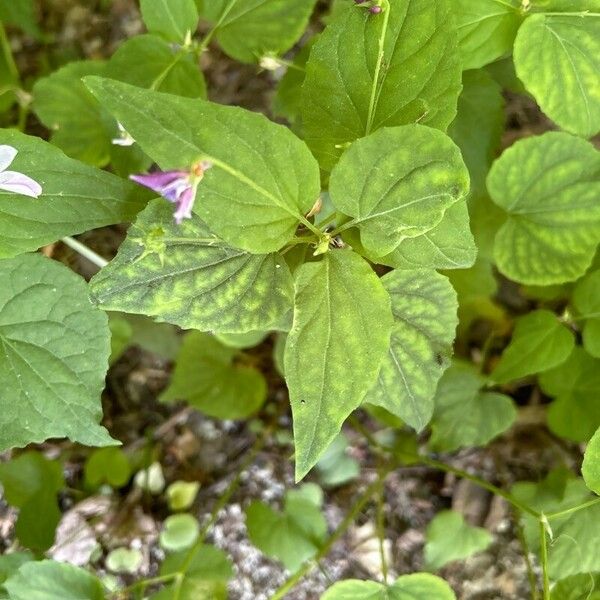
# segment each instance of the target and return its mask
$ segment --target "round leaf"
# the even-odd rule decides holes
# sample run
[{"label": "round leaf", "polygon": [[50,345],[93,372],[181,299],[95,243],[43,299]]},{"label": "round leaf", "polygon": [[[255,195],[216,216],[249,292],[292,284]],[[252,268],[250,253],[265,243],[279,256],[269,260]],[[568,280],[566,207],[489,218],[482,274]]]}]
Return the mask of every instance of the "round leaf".
[{"label": "round leaf", "polygon": [[168,517],[165,521],[159,539],[161,547],[166,550],[172,552],[180,551],[193,545],[198,537],[200,529],[199,523],[192,515],[186,514],[179,514]]},{"label": "round leaf", "polygon": [[536,14],[527,18],[519,30],[514,46],[514,60],[517,74],[529,92],[533,95],[544,112],[562,128],[586,138],[600,132],[600,18],[598,13],[586,15],[583,10],[580,14]]},{"label": "round leaf", "polygon": [[507,219],[495,238],[494,254],[498,267],[503,274],[517,282],[535,285],[548,285],[570,281],[582,276],[591,263],[600,238],[600,153],[590,143],[565,133],[550,132],[540,136],[521,140],[507,150],[494,164],[487,180],[488,189],[494,202],[506,211]]}]

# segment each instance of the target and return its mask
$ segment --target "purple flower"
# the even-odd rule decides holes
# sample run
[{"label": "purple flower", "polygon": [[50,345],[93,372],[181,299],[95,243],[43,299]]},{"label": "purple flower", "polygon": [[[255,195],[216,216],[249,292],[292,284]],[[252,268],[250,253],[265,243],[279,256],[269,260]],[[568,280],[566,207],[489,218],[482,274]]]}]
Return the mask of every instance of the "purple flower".
[{"label": "purple flower", "polygon": [[6,170],[10,165],[18,153],[14,147],[6,145],[0,145],[0,190],[36,198],[42,194],[42,187],[35,181],[22,173]]},{"label": "purple flower", "polygon": [[212,163],[205,161],[201,161],[188,170],[177,170],[163,171],[142,175],[131,175],[130,179],[158,193],[163,197],[177,206],[174,216],[176,223],[180,225],[183,220],[192,218],[192,211],[196,196],[197,188],[206,170],[212,167]]}]

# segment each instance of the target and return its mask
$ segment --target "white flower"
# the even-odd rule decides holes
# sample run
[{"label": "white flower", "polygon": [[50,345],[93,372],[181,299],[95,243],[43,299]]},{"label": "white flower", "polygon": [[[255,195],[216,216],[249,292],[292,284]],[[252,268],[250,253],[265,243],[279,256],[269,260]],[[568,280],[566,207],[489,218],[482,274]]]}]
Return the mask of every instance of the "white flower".
[{"label": "white flower", "polygon": [[39,183],[27,176],[18,172],[5,170],[11,165],[18,152],[14,147],[6,145],[0,145],[0,190],[8,192],[36,198],[42,194],[42,188]]},{"label": "white flower", "polygon": [[272,56],[266,55],[261,58],[259,62],[260,67],[265,70],[270,71],[275,71],[282,66],[280,62],[277,58]]}]

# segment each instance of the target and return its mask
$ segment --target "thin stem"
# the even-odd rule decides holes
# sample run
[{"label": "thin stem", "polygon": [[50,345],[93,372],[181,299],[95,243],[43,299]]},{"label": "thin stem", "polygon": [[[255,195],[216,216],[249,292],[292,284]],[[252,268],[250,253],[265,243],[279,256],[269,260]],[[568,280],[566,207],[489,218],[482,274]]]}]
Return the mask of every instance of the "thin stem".
[{"label": "thin stem", "polygon": [[313,569],[330,551],[332,547],[344,534],[371,498],[379,489],[385,479],[393,467],[388,465],[379,474],[378,479],[366,489],[353,506],[344,519],[321,548],[312,561],[308,561],[297,571],[286,580],[271,597],[270,600],[280,600],[285,597],[287,593],[295,587],[303,577],[313,570]]},{"label": "thin stem", "polygon": [[20,81],[20,75],[18,69],[14,60],[6,32],[2,22],[0,22],[0,48],[4,54],[6,59],[6,63],[8,67],[10,74],[14,77],[16,81]]},{"label": "thin stem", "polygon": [[385,41],[387,33],[389,21],[390,7],[388,0],[382,0],[383,18],[382,30],[380,34],[379,41],[378,57],[376,63],[372,88],[368,112],[365,135],[369,135],[372,128],[375,112],[377,95],[380,87],[380,75],[384,57]]},{"label": "thin stem", "polygon": [[514,510],[517,537],[520,543],[522,550],[527,572],[531,593],[532,600],[539,600],[539,594],[537,578],[533,569],[533,566],[530,557],[530,551],[524,532],[519,512]]},{"label": "thin stem", "polygon": [[564,16],[579,17],[583,18],[588,17],[600,17],[600,13],[593,12],[587,11],[581,11],[577,12],[543,12],[542,14],[545,16]]},{"label": "thin stem", "polygon": [[80,242],[73,238],[68,236],[61,239],[63,243],[71,248],[100,268],[102,268],[109,264],[109,261],[108,261]]},{"label": "thin stem", "polygon": [[115,591],[110,594],[110,598],[123,598],[123,599],[131,597],[132,593],[145,588],[149,586],[163,583],[167,583],[177,578],[178,573],[174,573],[172,574],[164,575],[138,581],[124,588]]},{"label": "thin stem", "polygon": [[545,517],[548,521],[570,515],[581,510],[585,509],[600,503],[600,496],[580,505],[567,509],[558,512],[546,514]]},{"label": "thin stem", "polygon": [[537,519],[540,519],[540,513],[528,506],[520,502],[509,493],[498,487],[482,479],[467,472],[442,462],[422,456],[417,456],[418,459],[425,464],[438,469],[455,474],[459,477],[473,482],[478,486],[491,492],[503,498],[519,510]]},{"label": "thin stem", "polygon": [[331,237],[334,237],[347,230],[355,226],[356,224],[356,219],[353,219],[341,225],[335,229],[330,233]]},{"label": "thin stem", "polygon": [[377,503],[376,520],[381,566],[384,584],[388,585],[388,568],[385,550],[385,515],[384,511],[385,493],[385,485],[382,479],[377,496]]},{"label": "thin stem", "polygon": [[548,571],[548,551],[547,540],[546,523],[543,518],[540,518],[539,523],[541,545],[540,554],[540,559],[542,568],[543,584],[543,600],[550,600],[550,583]]},{"label": "thin stem", "polygon": [[198,57],[205,51],[208,46],[214,35],[223,23],[229,13],[237,2],[237,0],[231,0],[213,27],[206,35],[198,46],[197,51]]}]

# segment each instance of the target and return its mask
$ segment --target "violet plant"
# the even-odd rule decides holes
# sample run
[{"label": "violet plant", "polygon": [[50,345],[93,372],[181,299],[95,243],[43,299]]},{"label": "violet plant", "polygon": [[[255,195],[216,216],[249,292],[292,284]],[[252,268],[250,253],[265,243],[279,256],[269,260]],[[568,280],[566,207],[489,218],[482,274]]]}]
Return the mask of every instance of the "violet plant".
[{"label": "violet plant", "polygon": [[[596,0],[435,0],[334,0],[324,21],[315,15],[316,0],[140,0],[147,33],[125,41],[108,61],[72,61],[25,90],[7,43],[2,47],[8,75],[0,74],[0,110],[33,111],[50,133],[50,143],[13,128],[0,129],[0,449],[21,448],[56,437],[103,449],[102,460],[128,462],[102,422],[100,398],[112,350],[108,315],[140,314],[188,330],[162,401],[184,400],[214,418],[246,419],[258,413],[269,395],[263,374],[238,358],[247,349],[269,338],[290,395],[296,480],[304,480],[338,441],[341,430],[359,409],[382,420],[392,430],[384,443],[365,430],[374,452],[383,457],[376,480],[356,501],[352,518],[378,493],[391,470],[416,463],[451,472],[499,495],[513,507],[527,558],[534,551],[541,566],[540,591],[532,569],[532,598],[557,599],[573,585],[585,597],[600,568],[597,544],[600,537],[600,409],[600,282],[597,253],[600,236],[600,153],[593,139],[600,131],[600,6]],[[162,539],[169,554],[158,576],[112,590],[85,569],[26,556],[11,564],[0,592],[11,600],[67,597],[77,587],[80,599],[128,598],[163,585],[150,598],[191,599],[200,585],[212,599],[224,597],[230,562],[205,542],[212,521],[181,550],[168,525]],[[487,445],[514,426],[527,385],[544,398],[544,415],[551,434],[573,444],[587,444],[581,477],[560,470],[541,483],[518,482],[509,490],[452,466],[452,452]],[[319,502],[307,492],[290,491],[280,512],[258,502],[247,507],[248,532],[255,544],[293,572],[271,599],[283,598],[322,559],[352,521],[351,517],[329,535]],[[270,71],[276,86],[273,111],[285,125],[252,111],[209,101],[200,58],[217,45],[231,59]],[[382,598],[454,599],[456,593],[437,575],[422,572],[391,578],[382,549],[382,580],[333,582],[323,600]],[[428,530],[425,560],[432,570],[486,548],[490,537],[453,514],[440,513]],[[52,481],[50,499],[34,486],[21,495],[11,491],[11,467],[0,468],[0,479],[30,532],[20,542],[42,554],[53,543],[26,512],[29,500],[56,514],[56,495],[63,482],[43,460],[19,457],[39,481]],[[554,130],[503,145],[505,90],[534,98]],[[103,226],[132,223],[115,257],[107,261],[71,237]],[[90,282],[36,250],[63,239],[98,266]],[[498,282],[517,289],[527,308],[519,314],[498,300]],[[224,576],[199,575],[203,555],[215,560]],[[485,323],[484,340],[473,337],[473,324]],[[199,20],[209,24],[205,36],[197,36]],[[109,467],[93,481],[111,477]]]}]

